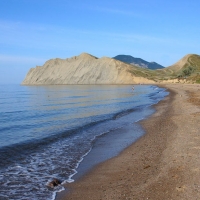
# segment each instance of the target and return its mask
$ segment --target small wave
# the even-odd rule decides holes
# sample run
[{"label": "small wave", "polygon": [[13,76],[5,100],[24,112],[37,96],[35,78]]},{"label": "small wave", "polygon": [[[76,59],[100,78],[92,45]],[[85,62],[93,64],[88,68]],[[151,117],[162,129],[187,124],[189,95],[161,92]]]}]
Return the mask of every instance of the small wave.
[{"label": "small wave", "polygon": [[[135,107],[137,108],[124,110],[115,114],[109,114],[106,118],[106,119],[94,121],[83,126],[78,127],[70,130],[58,133],[57,134],[48,136],[41,139],[35,140],[30,140],[23,142],[15,144],[0,148],[0,158],[2,161],[0,164],[0,168],[3,168],[9,165],[19,159],[22,159],[33,152],[42,149],[46,146],[57,141],[70,137],[74,137],[82,130],[88,129],[89,128],[98,124],[100,124],[106,121],[112,120],[116,120],[137,110],[141,108],[141,106],[140,106]],[[99,120],[103,117],[99,116]]]},{"label": "small wave", "polygon": [[[0,157],[1,161],[0,165],[1,171],[0,180],[3,184],[1,189],[6,197],[0,196],[0,198],[19,199],[44,199],[48,197],[50,199],[55,199],[56,193],[64,189],[63,186],[50,190],[44,185],[52,178],[57,178],[62,181],[62,184],[76,180],[75,174],[79,175],[78,170],[79,165],[92,149],[95,142],[102,139],[101,136],[108,133],[108,132],[119,128],[126,127],[127,123],[131,124],[147,115],[146,108],[147,107],[156,102],[150,98],[145,98],[142,92],[141,103],[131,98],[126,101],[120,101],[115,104],[108,102],[104,108],[107,111],[107,108],[113,105],[113,109],[101,115],[101,114],[89,117],[74,128],[64,131],[58,131],[56,127],[56,133],[54,132],[45,137],[39,139],[29,140],[21,143],[15,144],[0,148]],[[113,110],[121,110],[118,112],[113,113]],[[132,104],[128,104],[132,101],[134,101]],[[121,137],[125,135],[120,133]]]},{"label": "small wave", "polygon": [[126,115],[130,114],[132,112],[136,111],[136,107],[135,109],[131,109],[125,110],[114,115],[113,118],[115,120]]}]

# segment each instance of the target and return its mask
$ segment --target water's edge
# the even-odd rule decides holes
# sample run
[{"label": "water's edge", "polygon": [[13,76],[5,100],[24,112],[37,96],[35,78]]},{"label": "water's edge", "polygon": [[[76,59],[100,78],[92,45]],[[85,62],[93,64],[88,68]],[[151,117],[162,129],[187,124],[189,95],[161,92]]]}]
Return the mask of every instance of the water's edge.
[{"label": "water's edge", "polygon": [[[146,134],[143,128],[140,124],[141,119],[142,120],[148,120],[156,111],[154,107],[156,105],[166,97],[167,95],[161,99],[154,104],[151,105],[146,108],[147,115],[138,120],[137,120],[128,126],[124,127],[121,127],[115,130],[114,130],[110,133],[106,133],[102,135],[98,136],[89,152],[83,156],[76,168],[74,173],[70,178],[71,181],[65,182],[63,182],[63,186],[64,186],[63,190],[54,193],[54,200],[63,200],[66,196],[68,193],[68,184],[70,184],[70,182],[78,181],[87,174],[100,164],[109,160],[117,156],[130,146],[137,142],[138,139]],[[120,135],[120,133],[126,133],[124,132],[128,133],[133,131],[137,133],[134,140],[129,139],[127,143],[123,146],[120,149],[119,147],[116,151],[116,144],[117,144],[121,143],[120,138],[117,138],[116,141],[113,141],[116,134]],[[114,144],[114,148],[115,150],[112,149],[110,141]]]},{"label": "water's edge", "polygon": [[[156,104],[167,95],[165,89],[150,85],[148,86],[136,86],[134,91],[128,86],[96,87],[92,86],[76,87],[57,87],[11,88],[17,94],[5,91],[0,97],[4,102],[4,108],[0,111],[2,114],[0,130],[2,130],[1,137],[0,153],[2,162],[0,164],[0,179],[2,183],[0,190],[0,198],[13,200],[18,199],[56,199],[63,194],[67,192],[67,185],[74,181],[77,181],[83,176],[99,164],[116,156],[125,149],[136,141],[145,134],[143,129],[138,122],[151,116],[155,111],[153,107]],[[63,183],[57,187],[53,188],[48,187],[49,182],[54,178],[58,179]],[[12,136],[18,140],[5,140]]]}]

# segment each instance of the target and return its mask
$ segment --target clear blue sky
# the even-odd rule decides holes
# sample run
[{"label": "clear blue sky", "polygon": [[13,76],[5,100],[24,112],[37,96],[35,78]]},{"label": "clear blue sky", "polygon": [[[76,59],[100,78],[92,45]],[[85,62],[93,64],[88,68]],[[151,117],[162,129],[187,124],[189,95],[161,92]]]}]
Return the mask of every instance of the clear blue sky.
[{"label": "clear blue sky", "polygon": [[200,54],[200,0],[178,0],[174,1],[158,0],[100,0],[102,1],[91,0],[0,0],[0,83],[21,83],[29,69],[38,65],[43,65],[46,60],[53,58],[68,58],[86,52],[98,57],[106,56],[111,57],[121,54],[130,55],[141,58],[148,61],[154,61],[165,66],[173,64],[187,54],[191,53]]}]

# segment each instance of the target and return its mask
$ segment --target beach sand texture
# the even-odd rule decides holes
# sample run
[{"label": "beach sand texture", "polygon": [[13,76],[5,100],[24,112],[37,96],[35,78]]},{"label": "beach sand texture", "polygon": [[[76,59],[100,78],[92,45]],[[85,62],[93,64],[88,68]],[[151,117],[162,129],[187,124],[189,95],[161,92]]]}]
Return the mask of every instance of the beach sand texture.
[{"label": "beach sand texture", "polygon": [[140,200],[144,199],[161,200],[170,199],[175,200],[177,199],[182,200],[186,199],[195,200],[200,199],[200,120],[200,85],[173,84],[169,84],[164,86],[169,89],[170,95],[155,106],[156,112],[153,116],[148,119],[141,122],[147,134],[125,150],[118,156],[107,161],[99,165],[77,182],[72,183],[65,185],[69,189],[67,194],[58,198],[64,200],[72,199],[91,200],[129,199]]}]

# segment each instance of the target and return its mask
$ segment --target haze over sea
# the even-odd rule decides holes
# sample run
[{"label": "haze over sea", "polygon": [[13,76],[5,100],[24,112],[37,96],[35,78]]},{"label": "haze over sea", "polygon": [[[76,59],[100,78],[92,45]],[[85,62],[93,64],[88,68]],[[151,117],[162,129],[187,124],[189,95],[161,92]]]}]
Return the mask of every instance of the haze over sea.
[{"label": "haze over sea", "polygon": [[[29,199],[33,200],[54,199],[57,192],[64,189],[62,185],[53,189],[47,187],[48,182],[54,178],[60,179],[63,182],[70,182],[77,179],[88,170],[95,165],[116,155],[143,135],[144,131],[137,122],[142,119],[146,118],[154,112],[152,105],[157,103],[169,93],[164,89],[149,85],[137,85],[133,91],[131,85],[90,85],[36,86],[0,85],[0,174],[0,199]],[[91,154],[99,156],[88,159]]]}]

